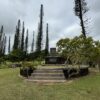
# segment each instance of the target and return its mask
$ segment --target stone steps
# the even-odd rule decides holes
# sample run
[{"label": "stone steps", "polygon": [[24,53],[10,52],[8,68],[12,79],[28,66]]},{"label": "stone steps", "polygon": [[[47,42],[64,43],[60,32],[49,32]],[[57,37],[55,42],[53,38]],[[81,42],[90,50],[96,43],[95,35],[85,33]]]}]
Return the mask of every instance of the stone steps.
[{"label": "stone steps", "polygon": [[21,69],[20,71],[20,75],[21,75],[27,78],[28,81],[41,82],[47,82],[45,81],[50,82],[64,82],[68,79],[76,77],[88,75],[89,74],[89,70],[87,66],[87,68],[79,68],[81,69],[73,68],[67,68],[61,67],[63,68],[59,67],[61,68],[57,67],[56,68],[54,67],[55,68],[49,67],[40,67],[36,69],[35,69],[30,72],[30,70],[27,71],[27,69],[23,69],[25,70]]},{"label": "stone steps", "polygon": [[65,80],[65,77],[31,77],[28,79],[39,80]]},{"label": "stone steps", "polygon": [[49,69],[45,69],[41,68],[43,69],[38,69],[34,70],[34,71],[29,78],[31,80],[36,81],[40,81],[38,80],[43,81],[47,81],[45,80],[50,81],[56,81],[60,82],[61,81],[65,81],[66,79],[64,75],[63,70],[62,68],[56,68],[52,69],[54,68],[51,69],[47,68]]},{"label": "stone steps", "polygon": [[27,81],[39,83],[57,83],[66,82],[66,80],[41,80],[33,79],[35,80],[31,79],[28,79]]},{"label": "stone steps", "polygon": [[33,73],[62,73],[63,70],[61,69],[38,69],[33,71],[35,72]]},{"label": "stone steps", "polygon": [[31,77],[32,76],[64,76],[64,74],[62,73],[32,73]]}]

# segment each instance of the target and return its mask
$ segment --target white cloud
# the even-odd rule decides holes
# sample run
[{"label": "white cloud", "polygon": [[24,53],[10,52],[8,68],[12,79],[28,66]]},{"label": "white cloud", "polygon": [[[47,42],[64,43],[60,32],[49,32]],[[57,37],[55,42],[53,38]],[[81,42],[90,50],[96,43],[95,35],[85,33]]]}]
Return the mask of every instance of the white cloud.
[{"label": "white cloud", "polygon": [[[77,36],[81,34],[81,30],[79,25],[78,24],[74,24],[70,26],[65,29],[64,32],[65,33],[67,37],[72,38],[72,37]],[[64,38],[64,35],[63,36]]]},{"label": "white cloud", "polygon": [[[57,41],[61,38],[69,37],[73,38],[72,37],[80,34],[81,32],[81,30],[79,24],[80,21],[79,20],[77,17],[75,17],[73,9],[74,5],[74,0],[53,0],[0,0],[0,26],[3,25],[4,25],[5,31],[5,33],[11,35],[11,34],[14,35],[15,31],[16,23],[17,25],[17,21],[20,17],[21,21],[25,21],[25,27],[28,28],[29,28],[30,35],[29,40],[30,38],[30,45],[31,43],[31,42],[33,30],[35,30],[35,37],[37,34],[37,29],[39,18],[40,4],[43,3],[44,7],[44,40],[45,38],[45,28],[47,21],[49,24],[49,29],[50,43],[50,47],[55,46]],[[99,22],[100,24],[100,12],[99,14],[100,6],[100,0],[93,0],[91,3],[91,0],[87,0],[88,2],[89,9],[90,9],[88,13],[88,17],[92,19],[90,22],[91,24],[87,25],[89,26],[88,31],[89,29],[89,36],[93,36],[94,38],[99,40],[100,39],[99,26],[100,28]],[[13,36],[12,39],[13,41]]]}]

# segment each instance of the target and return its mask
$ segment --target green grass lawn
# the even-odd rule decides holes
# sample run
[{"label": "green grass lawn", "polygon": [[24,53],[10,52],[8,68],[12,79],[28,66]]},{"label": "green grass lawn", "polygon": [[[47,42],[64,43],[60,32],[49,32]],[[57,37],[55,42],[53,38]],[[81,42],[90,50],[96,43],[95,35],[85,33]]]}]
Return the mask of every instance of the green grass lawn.
[{"label": "green grass lawn", "polygon": [[19,74],[19,69],[0,69],[0,100],[100,100],[100,74],[92,75],[91,75],[77,79],[73,80],[72,82],[68,84],[68,82],[64,83],[58,83],[50,85],[42,84],[38,84],[30,82],[28,82],[18,76]]}]

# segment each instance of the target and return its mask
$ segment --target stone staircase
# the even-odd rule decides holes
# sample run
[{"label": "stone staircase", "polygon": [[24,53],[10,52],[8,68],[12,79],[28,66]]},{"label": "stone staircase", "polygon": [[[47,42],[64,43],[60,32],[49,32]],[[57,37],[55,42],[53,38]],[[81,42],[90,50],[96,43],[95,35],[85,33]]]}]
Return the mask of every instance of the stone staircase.
[{"label": "stone staircase", "polygon": [[66,80],[65,76],[64,75],[63,68],[51,68],[53,69],[49,68],[42,68],[38,69],[34,70],[34,71],[28,79],[30,80],[28,81],[41,82],[65,82]]}]

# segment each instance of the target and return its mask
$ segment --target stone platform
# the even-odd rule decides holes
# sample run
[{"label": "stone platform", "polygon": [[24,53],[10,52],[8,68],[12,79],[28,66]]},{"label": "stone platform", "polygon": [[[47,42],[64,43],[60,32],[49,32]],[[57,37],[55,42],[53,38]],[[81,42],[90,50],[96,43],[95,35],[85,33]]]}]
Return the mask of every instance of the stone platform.
[{"label": "stone platform", "polygon": [[89,72],[88,67],[83,67],[79,69],[80,68],[75,68],[69,67],[71,68],[67,67],[67,69],[65,66],[61,66],[57,67],[58,66],[53,67],[55,66],[50,67],[49,65],[49,67],[45,66],[40,67],[40,66],[36,69],[35,69],[31,75],[32,76],[28,76],[28,81],[39,82],[64,82],[72,77],[76,77],[83,76],[87,75]]},{"label": "stone platform", "polygon": [[44,82],[48,81],[47,82],[51,81],[49,82],[65,82],[66,80],[66,79],[63,72],[63,68],[41,68],[34,70],[30,77],[28,77],[29,80],[33,80],[35,83],[37,81],[38,83],[39,80]]}]

